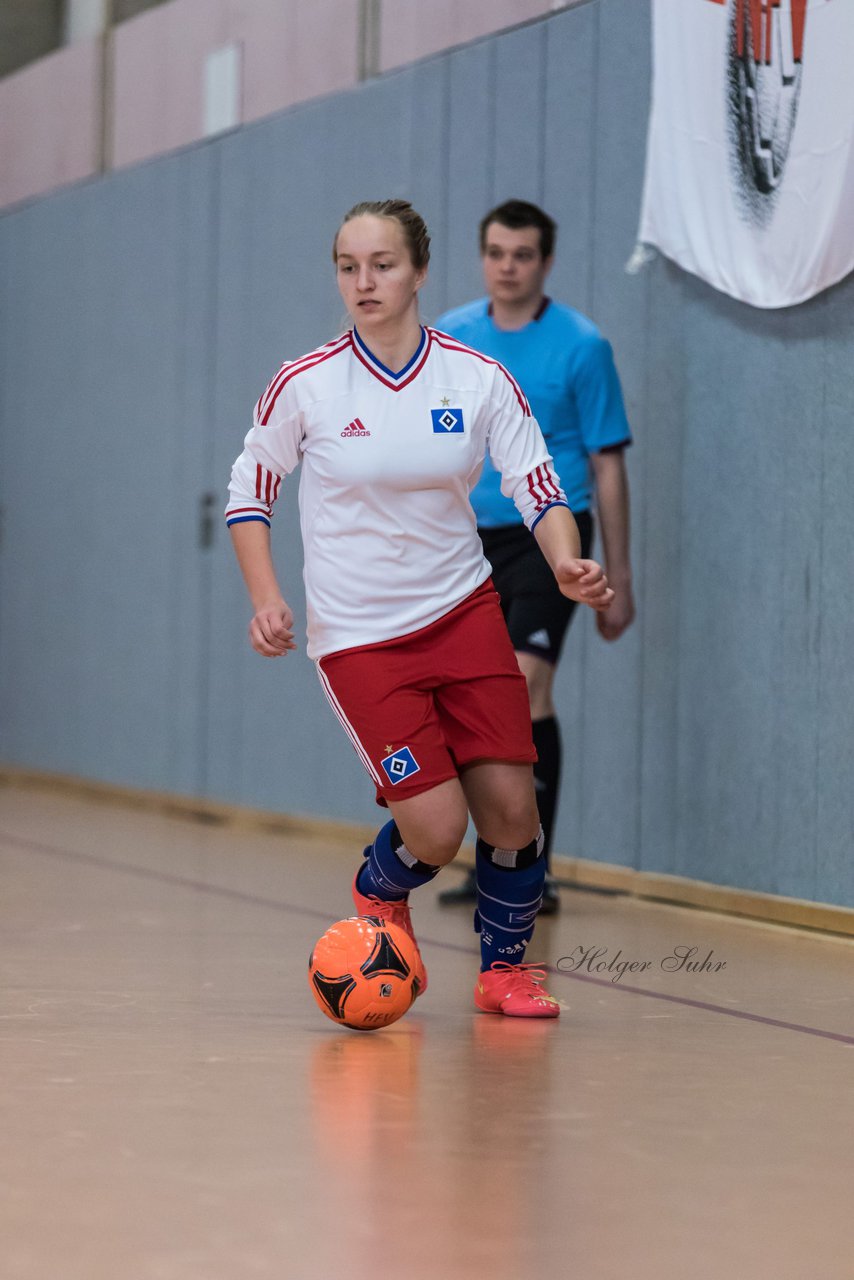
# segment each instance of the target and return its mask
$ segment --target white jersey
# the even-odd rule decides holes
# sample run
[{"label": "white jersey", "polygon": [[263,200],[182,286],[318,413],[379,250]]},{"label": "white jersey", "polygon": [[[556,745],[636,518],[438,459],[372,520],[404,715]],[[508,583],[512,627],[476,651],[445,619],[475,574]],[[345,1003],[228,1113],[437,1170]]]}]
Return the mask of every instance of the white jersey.
[{"label": "white jersey", "polygon": [[437,330],[427,328],[408,366],[396,374],[381,365],[354,330],[281,368],[256,405],[253,425],[232,471],[227,523],[257,519],[269,523],[282,480],[301,463],[300,506],[307,608],[308,656],[316,659],[333,652],[402,636],[438,620],[490,576],[468,496],[480,475],[487,449],[503,478],[502,487],[530,529],[551,505],[567,505],[541,432],[521,389],[503,366]]}]

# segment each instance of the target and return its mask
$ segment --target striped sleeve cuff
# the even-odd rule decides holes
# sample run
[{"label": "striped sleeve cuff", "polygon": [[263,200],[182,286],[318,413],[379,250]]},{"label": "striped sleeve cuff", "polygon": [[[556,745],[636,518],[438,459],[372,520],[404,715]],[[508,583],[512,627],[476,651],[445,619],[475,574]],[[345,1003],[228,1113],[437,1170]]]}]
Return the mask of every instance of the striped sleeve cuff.
[{"label": "striped sleeve cuff", "polygon": [[532,470],[518,487],[515,497],[517,507],[527,527],[532,530],[547,509],[555,505],[568,506],[567,500],[557,477],[548,462],[543,462]]},{"label": "striped sleeve cuff", "polygon": [[529,527],[530,531],[533,532],[539,522],[547,512],[554,507],[559,506],[563,507],[569,510],[569,503],[565,500],[555,501],[550,503],[536,515]]},{"label": "striped sleeve cuff", "polygon": [[263,523],[270,527],[271,523],[271,510],[267,508],[240,506],[229,506],[225,513],[226,525],[230,527],[235,524],[254,521]]}]

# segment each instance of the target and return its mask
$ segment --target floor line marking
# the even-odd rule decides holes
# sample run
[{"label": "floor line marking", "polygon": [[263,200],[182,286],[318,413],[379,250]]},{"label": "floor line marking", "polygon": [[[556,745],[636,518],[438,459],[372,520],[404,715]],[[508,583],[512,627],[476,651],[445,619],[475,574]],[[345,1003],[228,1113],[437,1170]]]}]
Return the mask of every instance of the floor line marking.
[{"label": "floor line marking", "polygon": [[[80,862],[103,869],[225,897],[274,910],[290,912],[334,923],[336,917],[330,912],[270,899],[200,880],[113,861],[104,857],[49,845],[0,831],[0,841],[40,854]],[[580,974],[569,972],[544,963],[541,967],[554,976],[594,985],[610,990],[673,1003],[777,1028],[828,1039],[854,1047],[854,1036],[846,1035],[694,999]],[[474,948],[420,936],[419,941],[446,950],[472,955],[478,954]]]}]

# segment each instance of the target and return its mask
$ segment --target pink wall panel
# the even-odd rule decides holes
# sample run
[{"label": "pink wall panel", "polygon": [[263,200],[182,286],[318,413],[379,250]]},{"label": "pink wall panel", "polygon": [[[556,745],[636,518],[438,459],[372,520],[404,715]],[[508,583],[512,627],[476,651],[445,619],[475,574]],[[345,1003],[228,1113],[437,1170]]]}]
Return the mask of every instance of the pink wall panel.
[{"label": "pink wall panel", "polygon": [[0,80],[0,206],[6,206],[92,175],[98,163],[100,101],[100,43],[88,40],[56,52]]},{"label": "pink wall panel", "polygon": [[256,119],[296,102],[354,86],[358,79],[359,6],[354,0],[257,0],[247,11],[245,27],[247,33],[245,89],[245,120]]},{"label": "pink wall panel", "polygon": [[450,47],[543,15],[565,5],[548,0],[429,0],[395,0],[390,4],[383,4],[380,52],[380,70],[387,70]]},{"label": "pink wall panel", "polygon": [[205,66],[209,53],[236,41],[243,46],[242,122],[250,121],[307,98],[352,86],[357,80],[358,6],[351,0],[251,0],[174,0],[116,28],[114,165],[133,163],[203,137]]},{"label": "pink wall panel", "polygon": [[[242,49],[242,87],[239,122],[249,122],[306,99],[352,87],[358,80],[359,10],[358,0],[172,0],[117,26],[114,33],[114,104],[110,164],[124,167],[198,140],[204,135],[206,62],[210,54],[236,42]],[[53,54],[0,81],[0,207],[94,174],[98,164],[100,97],[100,44],[86,40]],[[385,70],[578,2],[567,0],[390,0],[381,7],[380,70]]]},{"label": "pink wall panel", "polygon": [[115,89],[112,163],[116,166],[131,164],[197,140],[203,133],[203,96],[205,55],[230,41],[226,14],[228,6],[225,0],[178,0],[147,12],[115,29]]}]

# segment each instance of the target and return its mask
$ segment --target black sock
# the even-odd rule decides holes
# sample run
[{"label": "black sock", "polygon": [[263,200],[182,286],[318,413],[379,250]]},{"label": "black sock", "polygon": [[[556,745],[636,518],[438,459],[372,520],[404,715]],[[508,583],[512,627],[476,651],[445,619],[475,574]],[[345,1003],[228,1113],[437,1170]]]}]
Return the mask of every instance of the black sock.
[{"label": "black sock", "polygon": [[544,856],[547,869],[550,869],[550,856],[561,774],[561,743],[559,727],[556,717],[553,716],[533,721],[532,725],[534,745],[538,754],[538,762],[533,766],[537,805],[544,836]]}]

